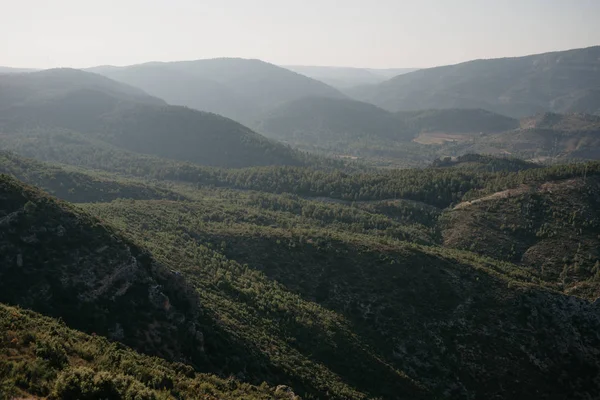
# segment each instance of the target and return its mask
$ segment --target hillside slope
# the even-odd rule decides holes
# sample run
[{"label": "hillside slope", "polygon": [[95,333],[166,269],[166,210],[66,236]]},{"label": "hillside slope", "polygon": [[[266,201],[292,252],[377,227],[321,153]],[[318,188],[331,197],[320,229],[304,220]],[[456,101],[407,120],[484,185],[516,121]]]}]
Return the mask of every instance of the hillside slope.
[{"label": "hillside slope", "polygon": [[227,58],[162,63],[156,62],[124,67],[97,67],[89,70],[140,88],[151,94],[164,99],[171,104],[187,106],[198,110],[213,112],[247,124],[253,123],[256,116],[284,102],[308,96],[319,96],[341,98],[346,97],[335,89],[315,80],[280,67],[259,60]]},{"label": "hillside slope", "polygon": [[536,115],[522,119],[518,128],[506,132],[476,137],[470,142],[462,144],[459,148],[461,152],[492,153],[507,153],[524,158],[528,158],[554,161],[569,159],[598,159],[600,155],[600,116],[578,113],[559,114],[551,113],[541,113]]},{"label": "hillside slope", "polygon": [[86,91],[94,91],[104,95],[108,98],[113,99],[113,103],[117,101],[128,101],[148,104],[163,105],[167,103],[157,98],[152,97],[137,88],[116,82],[100,75],[88,73],[77,69],[62,68],[0,76],[0,110],[7,107],[24,106],[32,103],[37,104]]},{"label": "hillside slope", "polygon": [[594,176],[544,182],[540,184],[528,184],[505,190],[459,204],[444,216],[443,238],[446,246],[466,249],[488,256],[517,263],[533,275],[545,281],[552,282],[556,287],[569,293],[575,293],[593,300],[600,296],[600,255],[599,251],[600,218],[598,211],[600,204],[600,177]]},{"label": "hillside slope", "polygon": [[[127,333],[132,326],[142,330],[156,321],[173,325],[194,322],[201,333],[202,349],[187,354],[197,371],[234,376],[226,387],[210,379],[204,383],[189,367],[174,367],[201,386],[199,394],[218,384],[214,396],[241,388],[239,381],[259,385],[264,381],[270,386],[287,385],[305,399],[594,398],[600,395],[598,350],[600,324],[594,259],[598,230],[595,223],[600,162],[544,168],[513,159],[493,159],[476,155],[448,161],[449,165],[419,170],[365,172],[358,175],[284,166],[241,170],[202,168],[192,165],[166,165],[149,176],[187,181],[169,183],[169,189],[186,200],[129,200],[66,206],[6,177],[0,208],[9,214],[0,218],[10,229],[0,229],[0,293],[72,323],[72,313],[87,312],[88,317],[74,322],[83,323],[94,316],[93,333],[118,338],[120,329],[112,329],[112,318],[130,317]],[[450,214],[495,199],[495,192],[519,189],[521,184],[544,189],[542,202],[500,208],[508,223],[522,223],[524,228],[495,234],[513,236],[512,240],[551,240],[554,230],[559,230],[554,242],[540,246],[527,265],[516,259],[456,249],[461,245],[443,244],[450,225],[437,224],[440,213]],[[152,366],[128,352],[120,352],[123,363],[116,363],[113,350],[100,345],[109,359],[89,355],[81,362],[79,345],[54,341],[35,331],[37,361],[32,359],[33,346],[23,346],[22,334],[0,334],[0,363],[15,359],[3,355],[20,356],[25,365],[37,368],[57,355],[61,366],[66,365],[62,349],[71,363],[107,373],[105,382],[139,382],[150,390],[173,390],[162,383],[172,381],[186,394],[189,381],[163,369],[169,367],[159,360]],[[138,266],[150,266],[148,280],[134,281],[122,297],[86,297],[96,294],[96,287],[76,286],[93,280],[85,272],[98,270],[97,276],[110,295],[121,280],[102,280],[100,274],[125,259],[138,258]],[[29,392],[32,377],[19,369],[7,376],[0,369],[0,384]],[[156,312],[147,303],[155,304],[151,289],[166,270],[175,286],[163,285]],[[41,379],[48,391],[73,372],[51,367],[61,378],[45,375]],[[170,378],[151,382],[133,368],[138,363]],[[156,331],[167,348],[184,343],[168,329]],[[563,260],[570,267],[565,275],[549,269],[557,261],[554,250],[575,261]],[[96,374],[71,366],[96,383]],[[179,310],[186,317],[169,319],[169,310]],[[463,229],[477,232],[482,227],[476,223]],[[35,271],[33,277],[20,276],[26,268]],[[260,395],[275,392],[263,384]],[[111,242],[100,252],[98,240]],[[543,229],[525,230],[532,222]],[[16,329],[20,320],[7,317]],[[165,347],[149,348],[154,355]],[[44,281],[50,289],[38,290]],[[573,187],[568,181],[584,180]]]},{"label": "hillside slope", "polygon": [[300,156],[289,148],[264,138],[242,125],[229,119],[213,114],[180,107],[166,105],[163,101],[149,96],[139,90],[92,73],[75,70],[49,70],[38,72],[0,77],[0,132],[10,140],[16,138],[29,143],[32,137],[61,128],[82,133],[87,138],[96,139],[130,151],[208,165],[238,167],[256,165],[283,164],[300,165]]},{"label": "hillside slope", "polygon": [[431,132],[457,134],[471,134],[503,132],[518,128],[519,124],[518,120],[495,113],[481,109],[433,109],[431,110],[409,111],[404,111],[396,113],[396,117],[403,121],[414,133],[427,133]]},{"label": "hillside slope", "polygon": [[141,355],[124,346],[111,342],[100,336],[86,334],[68,328],[60,321],[18,308],[0,304],[0,399],[48,397],[53,400],[66,399],[132,399],[147,400],[193,398],[211,399],[291,399],[294,395],[290,388],[283,386],[274,388],[251,386],[230,378],[225,379],[212,375],[195,373],[190,366],[179,363],[170,363],[155,357]]},{"label": "hillside slope", "polygon": [[434,159],[439,149],[420,145],[437,144],[444,144],[448,142],[471,140],[485,134],[491,134],[516,129],[520,125],[518,120],[481,109],[462,109],[428,110],[392,113],[371,104],[352,100],[314,97],[300,99],[286,103],[263,115],[254,127],[259,132],[267,136],[290,144],[302,150],[317,152],[336,156],[361,158],[370,162],[418,164],[425,165]]},{"label": "hillside slope", "polygon": [[[595,305],[539,286],[516,266],[478,257],[471,253],[419,246],[357,233],[351,224],[348,230],[303,225],[305,211],[282,210],[280,204],[273,204],[274,214],[225,201],[221,199],[201,200],[188,204],[160,201],[140,201],[129,204],[100,204],[87,207],[89,211],[115,223],[157,253],[169,255],[168,264],[186,266],[183,273],[208,292],[210,276],[192,266],[193,255],[205,246],[215,249],[240,270],[228,267],[221,272],[222,288],[237,299],[226,323],[243,337],[259,339],[265,326],[270,326],[269,340],[277,346],[262,345],[262,351],[278,365],[297,356],[296,366],[307,355],[362,393],[352,397],[417,398],[420,393],[401,377],[406,376],[429,392],[431,398],[565,398],[598,394],[597,335],[589,334],[600,326],[600,315]],[[315,307],[313,316],[322,319],[326,326],[315,323],[298,325],[299,314],[305,305]],[[256,310],[257,318],[249,321],[237,319],[254,314],[240,311],[247,308]],[[276,284],[269,290],[262,286],[263,278]],[[352,338],[349,342],[343,327],[352,330]],[[395,376],[383,365],[400,372]],[[295,366],[297,374],[305,374],[303,369]],[[322,216],[336,217],[330,210]],[[266,197],[257,204],[269,204]],[[353,368],[359,358],[361,367]]]},{"label": "hillside slope", "polygon": [[331,146],[341,148],[347,147],[358,141],[366,141],[370,139],[376,141],[404,141],[409,133],[401,121],[392,114],[370,104],[351,100],[324,98],[305,98],[286,103],[266,114],[256,126],[257,131],[279,140],[318,147],[324,147]]},{"label": "hillside slope", "polygon": [[26,158],[10,152],[0,151],[0,173],[12,176],[25,183],[36,186],[44,190],[50,194],[64,200],[75,203],[88,202],[107,202],[120,198],[143,199],[169,199],[174,200],[183,199],[183,196],[166,189],[149,184],[113,176],[102,175],[97,172],[78,170],[62,165],[49,164]]},{"label": "hillside slope", "polygon": [[453,65],[420,70],[399,76],[375,86],[358,88],[350,94],[358,100],[366,101],[391,111],[439,108],[481,108],[514,117],[521,117],[545,111],[562,112],[579,111],[593,113],[600,111],[597,92],[600,87],[600,70],[596,67],[600,56],[600,46],[514,58],[479,60]]},{"label": "hillside slope", "polygon": [[65,203],[55,201],[34,188],[26,186],[5,175],[0,176],[0,223],[3,228],[0,232],[0,302],[19,305],[52,316],[61,318],[71,326],[90,333],[94,332],[128,344],[139,350],[174,360],[184,360],[203,363],[203,340],[198,321],[199,311],[195,296],[180,278],[154,261],[148,253],[116,234],[109,228]]}]

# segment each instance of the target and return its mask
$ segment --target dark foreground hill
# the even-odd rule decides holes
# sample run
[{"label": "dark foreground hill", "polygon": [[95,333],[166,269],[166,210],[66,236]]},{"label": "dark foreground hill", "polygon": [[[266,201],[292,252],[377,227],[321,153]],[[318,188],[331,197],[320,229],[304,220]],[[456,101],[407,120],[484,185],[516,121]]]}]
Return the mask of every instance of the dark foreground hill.
[{"label": "dark foreground hill", "polygon": [[174,360],[202,362],[203,339],[198,322],[199,309],[193,293],[179,277],[154,261],[148,253],[117,235],[109,228],[65,203],[56,201],[31,187],[25,186],[3,174],[0,181],[0,248],[0,302],[26,307],[63,320],[74,328],[119,340],[140,350]]},{"label": "dark foreground hill", "polygon": [[180,363],[170,363],[156,357],[145,356],[117,343],[112,343],[100,336],[87,334],[68,328],[62,321],[42,316],[33,312],[0,304],[0,350],[0,399],[47,397],[52,400],[67,399],[132,399],[147,400],[193,398],[212,399],[293,399],[293,392],[286,387],[269,388],[265,386],[253,386],[231,379],[225,379],[212,375],[196,373],[190,366]]},{"label": "dark foreground hill", "polygon": [[[332,221],[321,228],[298,223],[308,217],[310,208],[283,207],[283,202],[262,198],[252,208],[209,199],[186,205],[174,202],[154,201],[89,206],[88,210],[109,221],[126,221],[123,228],[157,253],[178,255],[163,258],[173,267],[182,268],[192,262],[190,256],[205,246],[216,249],[235,265],[244,266],[241,271],[223,270],[221,287],[237,299],[230,309],[228,328],[259,345],[264,353],[277,364],[308,355],[362,393],[339,395],[332,392],[324,397],[341,398],[354,397],[417,398],[422,396],[401,377],[406,376],[428,391],[428,398],[525,398],[534,397],[559,398],[599,393],[595,348],[599,344],[597,336],[590,333],[600,325],[598,309],[588,302],[539,286],[516,266],[478,257],[470,253],[432,247],[424,247],[357,233],[352,223],[346,228]],[[285,293],[298,293],[304,304],[311,304],[326,326],[298,324],[300,310]],[[269,338],[278,344],[274,347],[256,343],[262,332],[261,317],[271,321]],[[183,273],[203,288],[208,286],[195,267],[187,267]],[[238,320],[246,307],[258,307],[265,310],[249,321]],[[248,290],[264,278],[277,282],[277,288]],[[335,206],[325,206],[321,218],[344,218],[333,212]],[[244,277],[244,267],[261,273]],[[347,338],[342,326],[352,330],[352,339]],[[395,377],[382,364],[400,372]],[[266,212],[269,203],[278,212]],[[295,367],[297,375],[305,372]]]},{"label": "dark foreground hill", "polygon": [[323,83],[280,67],[258,60],[230,58],[213,59],[163,63],[155,62],[125,67],[97,67],[89,70],[140,88],[173,104],[186,106],[199,110],[213,112],[247,124],[252,124],[257,116],[282,103],[304,97],[317,96],[340,98],[346,97],[335,89]]},{"label": "dark foreground hill", "polygon": [[[254,165],[287,164],[296,165],[302,163],[300,155],[284,146],[271,141],[232,120],[213,114],[180,107],[166,105],[163,101],[149,96],[139,90],[98,75],[81,71],[64,69],[23,74],[0,76],[0,133],[10,141],[30,142],[41,137],[53,141],[54,134],[62,129],[81,133],[85,141],[95,140],[113,145],[121,149],[207,165],[240,167]],[[72,143],[61,143],[67,147]]]},{"label": "dark foreground hill", "polygon": [[600,71],[597,67],[600,54],[600,46],[550,53],[522,57],[471,61],[455,65],[420,70],[396,77],[377,85],[358,88],[350,94],[358,100],[369,102],[391,111],[442,108],[480,108],[515,117],[521,117],[547,111],[558,112],[578,112],[596,113],[600,111],[600,106],[598,92],[600,88]]},{"label": "dark foreground hill", "polygon": [[[183,201],[153,197],[69,206],[50,199],[10,179],[13,189],[2,192],[7,204],[18,204],[17,214],[7,208],[12,231],[2,230],[2,279],[24,273],[19,261],[38,272],[29,282],[49,281],[48,289],[40,291],[18,280],[0,293],[26,301],[43,295],[44,302],[32,303],[43,311],[60,317],[61,307],[67,316],[89,298],[60,302],[63,286],[74,287],[63,296],[78,296],[80,281],[91,282],[89,270],[99,276],[121,260],[123,244],[146,254],[138,264],[163,266],[186,299],[197,299],[194,320],[202,334],[202,347],[191,365],[196,371],[231,376],[231,391],[239,387],[239,381],[273,387],[286,385],[303,398],[359,399],[514,398],[595,398],[600,394],[598,357],[600,314],[596,300],[594,235],[600,234],[593,212],[597,207],[596,186],[578,185],[571,189],[560,189],[565,181],[585,179],[588,185],[598,179],[600,162],[542,168],[517,160],[470,156],[427,169],[347,173],[295,167],[272,167],[226,170],[179,164],[151,172],[140,169],[135,173],[159,179],[170,178],[169,191],[183,195]],[[460,237],[461,224],[453,226],[445,220],[471,200],[471,208],[486,202],[485,198],[498,192],[517,189],[522,185],[549,187],[540,204],[533,197],[512,207],[482,209],[463,230],[481,231],[506,213],[507,224],[523,223],[522,229],[498,231],[495,236],[526,244],[528,240],[546,241],[550,231],[558,239],[544,243],[527,263],[510,257],[447,242],[447,233],[454,228]],[[91,298],[91,314],[99,316],[93,333],[118,337],[103,309],[138,307],[154,301],[149,288],[133,285],[123,295],[140,296],[122,306],[121,299]],[[88,368],[131,376],[151,388],[129,362],[122,366],[112,359]],[[561,267],[549,247],[557,247],[564,242],[561,252],[577,261],[556,278],[554,266]],[[149,307],[135,313],[126,328],[153,326]],[[190,318],[170,320],[163,301],[155,320],[176,323],[190,322]],[[151,331],[167,335],[165,345],[184,343],[166,330]],[[172,311],[185,309],[175,302],[164,286],[159,290],[168,297]],[[7,343],[0,358],[5,363],[14,352]],[[49,280],[42,269],[52,270],[63,279]],[[51,235],[60,225],[74,235]],[[39,264],[28,264],[27,253],[40,256]],[[107,250],[100,251],[96,239],[109,242]],[[526,231],[531,223],[545,228]],[[87,232],[93,228],[101,232],[92,236]],[[26,196],[32,191],[43,200]]]}]

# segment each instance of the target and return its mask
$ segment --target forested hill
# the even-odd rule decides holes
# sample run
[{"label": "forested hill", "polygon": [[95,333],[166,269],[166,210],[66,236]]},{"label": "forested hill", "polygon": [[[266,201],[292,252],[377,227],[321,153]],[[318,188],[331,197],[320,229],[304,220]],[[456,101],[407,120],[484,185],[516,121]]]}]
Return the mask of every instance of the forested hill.
[{"label": "forested hill", "polygon": [[198,322],[200,313],[194,293],[169,270],[154,261],[149,254],[126,239],[115,235],[115,231],[69,205],[50,198],[35,188],[26,186],[5,175],[0,175],[0,203],[2,230],[0,234],[1,251],[0,286],[0,302],[26,307],[63,320],[73,327],[91,333],[95,333],[121,341],[142,351],[169,358],[173,361],[204,362],[202,334]]},{"label": "forested hill", "polygon": [[[7,142],[56,141],[61,129],[81,133],[80,141],[95,140],[131,151],[207,165],[241,167],[246,166],[280,164],[300,165],[303,161],[301,155],[282,145],[269,140],[234,121],[218,115],[176,106],[169,106],[161,100],[150,96],[139,90],[96,74],[77,70],[62,69],[23,74],[0,76],[0,130],[5,136]],[[68,146],[72,143],[62,141],[61,146]],[[41,143],[41,147],[50,145]]]},{"label": "forested hill", "polygon": [[82,333],[66,326],[63,321],[46,317],[28,310],[0,304],[0,330],[4,333],[0,338],[0,348],[11,354],[9,359],[0,357],[0,397],[8,399],[35,399],[39,398],[60,399],[131,399],[154,400],[160,399],[197,398],[216,400],[260,399],[264,400],[279,399],[289,400],[293,392],[286,387],[253,386],[236,380],[226,379],[213,375],[196,373],[193,368],[182,363],[171,363],[159,358],[140,354],[122,345],[112,342],[101,336]]},{"label": "forested hill", "polygon": [[474,109],[439,109],[412,111],[402,111],[396,113],[396,117],[404,122],[408,128],[413,132],[413,135],[430,132],[439,133],[462,134],[496,133],[513,130],[519,127],[519,120],[478,108]]},{"label": "forested hill", "polygon": [[[176,162],[125,164],[114,172],[139,175],[138,179],[34,162],[9,154],[0,159],[1,168],[79,203],[71,206],[5,176],[0,192],[2,256],[0,301],[17,303],[62,320],[66,326],[0,305],[0,324],[10,324],[10,336],[0,335],[0,344],[10,357],[0,357],[0,366],[10,365],[10,374],[0,367],[0,386],[40,396],[63,389],[62,382],[68,378],[73,390],[96,388],[101,378],[107,387],[123,394],[124,384],[165,391],[165,396],[185,397],[194,383],[200,392],[226,399],[230,391],[252,390],[256,395],[335,399],[531,398],[597,397],[598,337],[590,333],[600,329],[598,309],[597,218],[599,163],[563,165],[544,168],[515,159],[473,155],[447,160],[425,169],[347,173],[296,167],[217,169]],[[182,351],[188,366],[143,358],[117,344],[108,347],[97,336],[105,336],[174,361]],[[23,332],[30,320],[58,329],[25,337]],[[470,236],[490,238],[489,246],[470,247]],[[201,372],[230,377],[227,385]],[[521,377],[503,385],[495,384],[511,374]],[[193,336],[203,343],[186,351]],[[40,375],[26,372],[42,369],[52,373]],[[71,328],[97,334],[86,337]],[[75,196],[88,187],[85,197]]]},{"label": "forested hill", "polygon": [[600,158],[600,116],[581,113],[558,114],[546,112],[521,119],[519,128],[510,131],[477,137],[458,146],[463,152],[478,152],[512,154],[523,158],[557,162],[564,159],[580,160],[585,159],[592,160]]},{"label": "forested hill", "polygon": [[213,112],[247,124],[253,123],[257,116],[284,102],[311,96],[342,98],[346,97],[335,89],[323,83],[280,67],[258,60],[231,58],[162,63],[155,62],[125,67],[97,67],[89,70],[122,82],[138,87],[175,105],[183,105],[199,110]]},{"label": "forested hill", "polygon": [[598,93],[600,89],[600,71],[597,66],[600,55],[600,46],[534,55],[523,57],[471,61],[455,65],[420,70],[396,77],[377,85],[358,88],[350,93],[356,99],[369,102],[391,111],[439,108],[480,108],[515,117],[521,117],[545,111],[562,112],[580,111],[594,114],[600,111],[600,105]]},{"label": "forested hill", "polygon": [[444,149],[425,145],[432,142],[473,139],[485,134],[491,134],[513,130],[519,127],[519,121],[515,119],[481,109],[454,109],[409,111],[392,113],[368,103],[351,100],[319,97],[308,97],[286,103],[262,115],[254,127],[259,132],[269,137],[286,142],[300,149],[345,157],[356,157],[370,161],[385,160],[390,163],[424,165],[436,158],[436,151],[444,155]]},{"label": "forested hill", "polygon": [[370,104],[352,100],[317,97],[309,97],[286,103],[265,114],[256,126],[257,131],[274,138],[306,146],[343,148],[359,141],[366,141],[370,139],[376,141],[404,141],[411,138],[410,133],[402,121],[391,113]]},{"label": "forested hill", "polygon": [[77,69],[61,68],[63,69],[52,69],[35,72],[1,75],[0,80],[0,110],[10,107],[19,106],[24,106],[62,98],[84,91],[95,91],[117,101],[127,101],[150,104],[162,105],[167,104],[163,101],[147,94],[140,89],[116,82],[100,75],[88,73]]}]

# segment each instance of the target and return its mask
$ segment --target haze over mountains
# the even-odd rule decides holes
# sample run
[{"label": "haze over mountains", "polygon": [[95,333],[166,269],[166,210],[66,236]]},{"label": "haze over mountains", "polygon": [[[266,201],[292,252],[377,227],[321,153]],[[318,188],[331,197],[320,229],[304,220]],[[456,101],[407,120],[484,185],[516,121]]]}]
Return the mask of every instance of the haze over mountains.
[{"label": "haze over mountains", "polygon": [[455,65],[420,70],[412,73],[399,76],[378,85],[357,88],[349,93],[353,98],[372,103],[390,111],[411,110],[438,108],[481,108],[514,117],[522,117],[544,111],[561,112],[584,112],[592,114],[600,112],[598,92],[600,85],[600,46],[535,55],[523,57],[472,61]]},{"label": "haze over mountains", "polygon": [[259,115],[272,107],[288,101],[308,96],[321,96],[339,98],[346,97],[337,90],[318,81],[277,66],[258,60],[225,58],[218,59],[162,63],[152,63],[123,67],[99,67],[88,70],[102,74],[112,79],[141,88],[150,94],[164,99],[171,104],[182,105],[204,111],[214,112],[247,124],[254,122]]},{"label": "haze over mountains", "polygon": [[[100,75],[73,69],[58,69],[22,74],[0,76],[0,127],[5,132],[7,144],[37,140],[51,147],[55,141],[59,147],[68,144],[87,143],[88,147],[97,147],[102,144],[109,144],[128,151],[216,166],[243,166],[273,164],[289,164],[296,165],[301,163],[299,155],[285,146],[268,140],[236,122],[215,114],[193,110],[188,108],[167,105],[164,101],[148,95],[141,90],[112,80]],[[43,136],[38,135],[40,129],[47,129]]]},{"label": "haze over mountains", "polygon": [[351,399],[600,399],[600,102],[600,47],[525,57],[480,61],[415,71],[301,67],[282,68],[259,60],[233,58],[76,69],[0,72],[0,398],[91,399]]}]

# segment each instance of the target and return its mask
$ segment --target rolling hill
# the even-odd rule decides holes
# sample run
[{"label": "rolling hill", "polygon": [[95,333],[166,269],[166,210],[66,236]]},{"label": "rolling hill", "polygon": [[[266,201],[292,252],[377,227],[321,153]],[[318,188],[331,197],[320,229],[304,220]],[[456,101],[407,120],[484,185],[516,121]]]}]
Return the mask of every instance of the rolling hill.
[{"label": "rolling hill", "polygon": [[286,103],[265,115],[256,126],[257,131],[275,139],[305,146],[342,148],[350,146],[359,141],[385,141],[405,141],[410,134],[401,121],[391,113],[370,104],[346,99],[316,98],[304,98]]},{"label": "rolling hill", "polygon": [[[134,385],[132,390],[163,391],[163,396],[185,397],[194,385],[199,393],[220,398],[250,392],[257,396],[347,399],[394,398],[596,398],[600,391],[597,380],[600,319],[595,266],[597,183],[600,163],[540,167],[515,160],[475,156],[454,160],[452,165],[418,170],[371,171],[357,174],[295,167],[269,167],[233,170],[175,166],[180,182],[169,175],[169,190],[184,199],[155,196],[68,205],[5,176],[0,191],[0,221],[7,229],[0,230],[0,301],[26,306],[64,321],[62,325],[29,312],[0,306],[0,326],[11,326],[0,334],[0,366],[11,366],[8,374],[0,367],[0,387],[37,395],[63,391],[67,380],[73,390],[102,387],[121,392]],[[142,356],[97,336],[121,340],[119,322],[128,343],[136,349],[176,361],[189,331],[180,324],[194,323],[203,343],[185,352],[187,366]],[[539,196],[490,208],[485,205],[495,193],[518,189],[522,184],[542,189]],[[456,242],[504,220],[506,225],[491,235],[490,247],[467,248]],[[3,162],[29,179],[46,184],[40,164],[20,165],[21,160],[8,157]],[[507,236],[519,247],[532,241],[545,242],[523,264],[502,241]],[[46,168],[67,186],[90,175],[82,170],[77,176]],[[574,260],[561,278],[562,260],[545,250],[552,247]],[[470,207],[478,212],[471,219],[458,213]],[[167,164],[151,178],[164,177]],[[52,374],[27,373],[44,368]],[[150,325],[153,335],[140,336]],[[228,378],[228,383],[205,372]]]},{"label": "rolling hill", "polygon": [[92,202],[108,202],[119,198],[142,199],[169,199],[174,200],[183,199],[184,197],[163,187],[148,183],[97,172],[70,167],[66,165],[49,164],[20,156],[16,154],[0,150],[0,173],[15,177],[19,180],[42,189],[48,193],[59,198],[73,203]]},{"label": "rolling hill", "polygon": [[127,347],[109,341],[101,336],[85,334],[67,327],[62,320],[46,317],[28,310],[0,304],[0,328],[3,333],[0,337],[0,348],[11,356],[0,358],[0,397],[8,399],[20,398],[79,399],[134,399],[147,400],[189,398],[199,398],[212,400],[223,399],[291,399],[294,395],[292,390],[285,386],[270,388],[265,385],[253,386],[231,378],[226,379],[213,375],[196,373],[189,365],[167,362],[159,358],[140,354]]},{"label": "rolling hill", "polygon": [[555,162],[562,160],[600,159],[600,116],[577,113],[562,114],[548,113],[541,113],[531,117],[523,118],[520,122],[519,128],[505,132],[477,137],[472,141],[458,146],[457,151],[471,153],[473,152],[497,154],[510,154],[524,158]]},{"label": "rolling hill", "polygon": [[282,103],[304,97],[313,96],[344,98],[345,96],[335,89],[323,83],[280,67],[258,60],[228,58],[163,63],[155,62],[125,67],[96,67],[89,70],[122,82],[138,87],[153,95],[161,98],[174,105],[179,105],[219,114],[246,124],[252,124],[257,116]]},{"label": "rolling hill", "polygon": [[[31,141],[41,137],[49,138],[62,129],[81,133],[83,141],[96,141],[134,152],[208,165],[241,167],[255,165],[284,164],[301,165],[300,155],[285,146],[271,141],[257,134],[239,123],[218,115],[180,107],[167,105],[164,101],[150,96],[140,90],[92,73],[77,70],[62,69],[23,74],[0,76],[0,131],[10,141]],[[61,146],[68,147],[69,143],[64,142]]]},{"label": "rolling hill", "polygon": [[259,132],[267,136],[290,144],[303,150],[345,157],[354,157],[371,161],[379,160],[383,163],[410,163],[425,165],[437,157],[439,149],[420,145],[443,144],[448,142],[472,140],[486,134],[491,134],[513,130],[519,127],[519,121],[515,119],[481,109],[453,109],[410,111],[392,113],[367,103],[344,99],[320,98],[304,98],[286,103],[263,115],[254,127]]},{"label": "rolling hill", "polygon": [[204,363],[202,332],[198,324],[200,311],[193,293],[176,275],[153,260],[149,254],[126,239],[116,236],[114,231],[69,205],[50,198],[34,188],[26,186],[5,175],[0,175],[1,234],[0,302],[26,307],[56,318],[61,318],[72,327],[91,333],[95,333],[121,341],[142,351],[177,361],[187,360],[192,363]]},{"label": "rolling hill", "polygon": [[405,122],[409,129],[416,134],[425,133],[466,134],[495,133],[507,131],[515,129],[519,127],[519,121],[509,117],[481,109],[434,109],[432,110],[408,111],[403,111],[396,113],[397,118]]},{"label": "rolling hill", "polygon": [[600,294],[598,283],[600,275],[598,232],[600,227],[598,208],[600,200],[600,181],[597,175],[588,176],[552,181],[534,182],[495,192],[460,203],[443,216],[443,234],[445,246],[467,249],[493,258],[514,262],[541,280],[553,283],[567,293],[595,300]]},{"label": "rolling hill", "polygon": [[396,77],[377,85],[359,88],[347,93],[359,100],[369,102],[391,111],[443,108],[480,108],[517,118],[541,112],[549,111],[561,113],[578,111],[592,113],[599,113],[598,91],[600,87],[600,71],[597,66],[600,55],[600,46],[514,58],[477,60],[454,65],[420,70]]},{"label": "rolling hill", "polygon": [[[264,324],[255,317],[241,327],[234,320],[237,312],[229,307],[231,328],[254,343],[260,342],[262,326],[271,326],[270,340],[278,343],[275,347],[263,346],[270,359],[282,361],[292,356],[291,349],[307,354],[357,389],[359,393],[341,395],[337,392],[323,397],[344,398],[466,398],[510,398],[582,396],[597,394],[595,348],[598,336],[588,334],[600,323],[597,307],[588,300],[567,295],[514,264],[434,245],[421,246],[393,238],[400,232],[384,222],[383,210],[391,215],[402,210],[401,205],[380,201],[364,205],[371,212],[356,210],[363,205],[356,200],[347,204],[316,202],[295,197],[256,193],[216,194],[205,190],[196,194],[192,203],[157,201],[116,202],[86,206],[86,210],[110,222],[118,223],[121,228],[158,254],[170,265],[189,266],[181,271],[203,287],[209,287],[190,261],[203,245],[215,249],[234,265],[245,266],[238,271],[229,268],[220,275],[222,291],[237,298],[236,307],[252,307],[256,303],[270,312],[258,315],[278,321]],[[462,173],[466,182],[486,175],[479,172],[433,169],[419,174],[418,182],[430,184],[434,193],[443,193]],[[288,302],[286,293],[297,295],[307,304],[315,305],[329,326],[321,328],[308,324],[298,325],[296,306]],[[435,213],[427,218],[425,205],[414,203],[406,209],[404,225],[427,231],[426,225],[416,228],[415,220],[435,228]],[[263,278],[278,285],[276,290],[257,285]],[[403,373],[426,391],[421,392],[402,379]],[[338,190],[350,186],[347,182],[331,177]],[[353,368],[357,351],[363,361],[358,369]],[[353,340],[348,341],[343,326],[351,328]],[[328,332],[318,340],[309,340],[321,330]],[[508,173],[488,176],[491,182]],[[394,376],[382,364],[400,372]],[[254,278],[244,268],[259,272]],[[278,314],[271,306],[287,310]],[[504,381],[507,374],[515,374],[514,378]],[[391,181],[381,176],[382,185]],[[367,177],[356,177],[358,183]],[[417,236],[406,236],[408,242]]]}]

